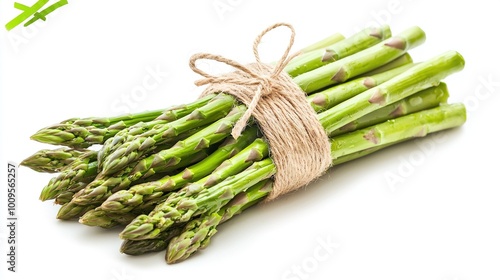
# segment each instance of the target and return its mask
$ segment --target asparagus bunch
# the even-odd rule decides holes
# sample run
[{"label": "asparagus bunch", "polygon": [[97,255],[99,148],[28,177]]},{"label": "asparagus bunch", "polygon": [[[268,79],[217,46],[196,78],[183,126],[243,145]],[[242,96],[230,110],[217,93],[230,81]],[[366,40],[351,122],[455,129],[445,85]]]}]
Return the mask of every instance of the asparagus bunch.
[{"label": "asparagus bunch", "polygon": [[[192,110],[190,114],[174,121],[169,121],[162,117],[149,123],[139,123],[127,129],[122,130],[114,137],[108,140],[99,151],[98,158],[101,178],[92,182],[74,196],[71,202],[64,206],[59,213],[58,217],[64,219],[74,218],[85,213],[71,210],[75,207],[83,210],[82,206],[102,203],[115,190],[126,188],[136,180],[144,179],[158,172],[158,166],[171,165],[189,154],[185,153],[197,148],[215,144],[227,138],[232,127],[246,109],[244,105],[238,105],[234,97],[224,94],[219,94],[202,107],[188,106],[196,109]],[[377,41],[371,40],[369,44],[365,44],[360,47],[356,45],[358,40],[368,38],[376,38],[379,42],[386,38],[382,34],[390,35],[387,27],[380,29],[373,29],[365,30],[346,40],[357,50],[373,45]],[[156,147],[174,139],[186,131],[191,130],[212,123],[210,125],[196,134],[183,140],[170,149],[162,151],[156,154],[150,154]],[[382,60],[371,64],[373,69],[391,60]],[[417,37],[424,37],[423,32],[419,29],[413,29]],[[384,46],[375,45],[379,51],[383,52]],[[185,146],[185,142],[189,140],[189,146]],[[141,160],[145,155],[150,155]],[[341,44],[342,41],[333,45]],[[402,51],[400,55],[406,53]],[[68,213],[73,213],[69,217]]]},{"label": "asparagus bunch", "polygon": [[[214,93],[188,104],[155,111],[111,118],[95,118],[73,119],[39,130],[32,138],[42,142],[73,147],[40,152],[25,160],[22,164],[43,172],[60,172],[42,191],[41,200],[55,199],[56,203],[63,204],[58,213],[60,219],[78,218],[81,224],[104,227],[126,226],[119,235],[125,240],[121,248],[122,252],[133,255],[167,249],[166,259],[169,264],[185,259],[195,252],[206,247],[217,230],[217,226],[265,198],[272,190],[272,177],[277,171],[269,154],[269,147],[253,121],[237,140],[229,136],[232,128],[246,110],[233,96],[223,93]],[[423,43],[426,34],[419,28],[413,27],[393,37],[388,26],[364,30],[348,38],[335,35],[303,49],[301,54],[289,63],[285,70],[308,96],[307,101],[318,114],[318,120],[330,137],[332,166],[361,157],[392,145],[431,133],[462,125],[465,120],[465,110],[462,104],[447,105],[448,91],[442,79],[462,69],[465,63],[459,53],[451,51],[414,65],[407,51]],[[79,150],[93,145],[103,145],[97,150]]]}]

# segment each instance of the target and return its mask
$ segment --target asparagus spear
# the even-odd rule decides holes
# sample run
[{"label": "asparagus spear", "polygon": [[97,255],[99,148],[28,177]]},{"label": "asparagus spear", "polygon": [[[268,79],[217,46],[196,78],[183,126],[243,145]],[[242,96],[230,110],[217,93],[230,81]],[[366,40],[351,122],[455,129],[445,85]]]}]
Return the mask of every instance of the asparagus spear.
[{"label": "asparagus spear", "polygon": [[380,27],[367,28],[337,43],[301,55],[292,61],[286,66],[285,70],[290,76],[294,77],[318,68],[322,66],[348,56],[372,46],[391,36],[390,26],[384,25]]},{"label": "asparagus spear", "polygon": [[392,104],[388,105],[351,122],[340,128],[332,132],[329,136],[332,137],[352,131],[363,128],[397,117],[432,108],[438,106],[439,104],[446,103],[449,96],[449,94],[445,83],[440,83],[438,86],[429,88],[421,91]]},{"label": "asparagus spear", "polygon": [[374,45],[392,36],[389,26],[385,25],[384,26],[372,28],[367,28],[357,33],[346,39],[328,46],[303,54],[290,62],[285,68],[285,70],[290,76],[295,77],[299,75],[310,71],[358,52]]},{"label": "asparagus spear", "polygon": [[390,70],[396,68],[401,67],[401,66],[413,63],[413,59],[409,53],[406,53],[401,56],[390,62],[370,71],[363,74],[365,76],[370,76],[382,73]]},{"label": "asparagus spear", "polygon": [[294,81],[307,93],[313,92],[334,84],[342,82],[383,65],[401,56],[411,49],[419,45],[425,41],[425,34],[419,27],[413,27],[401,33],[396,37],[392,37],[374,46],[347,57],[341,60],[337,61],[295,77]]},{"label": "asparagus spear", "polygon": [[88,184],[88,182],[78,182],[71,185],[71,188],[68,189],[59,193],[54,199],[54,204],[61,205],[63,205],[70,202],[74,195],[82,189],[86,187]]},{"label": "asparagus spear", "polygon": [[112,137],[122,130],[130,127],[138,123],[151,121],[157,118],[171,121],[190,113],[193,110],[206,104],[212,99],[214,95],[210,95],[206,97],[198,100],[188,105],[172,107],[172,108],[119,116],[108,118],[73,118],[51,126],[41,129],[30,138],[43,143],[58,145],[63,145],[76,148],[86,148],[95,144],[102,144],[108,139]]},{"label": "asparagus spear", "polygon": [[63,192],[69,189],[82,187],[82,183],[84,185],[94,179],[97,174],[97,151],[89,151],[72,160],[73,162],[63,169],[59,175],[52,178],[46,186],[42,190],[39,199],[43,201],[55,198]]},{"label": "asparagus spear", "polygon": [[338,157],[338,158],[332,160],[332,165],[336,166],[350,161],[355,160],[373,153],[388,147],[413,139],[414,138],[409,138],[399,141],[397,141],[393,143],[389,143],[384,145],[380,145],[370,148],[353,153]]},{"label": "asparagus spear", "polygon": [[28,167],[35,171],[39,172],[48,173],[53,173],[60,172],[64,168],[70,164],[77,158],[88,151],[84,149],[62,148],[56,149],[45,149],[38,151],[34,154],[22,161],[20,164],[21,165]]},{"label": "asparagus spear", "polygon": [[385,106],[398,101],[412,94],[430,87],[438,85],[442,79],[451,74],[462,70],[464,66],[464,61],[462,56],[458,53],[454,51],[448,51],[411,68],[401,74],[378,86],[372,88],[356,96],[349,99],[322,113],[318,114],[318,118],[328,134],[338,129],[352,121]]},{"label": "asparagus spear", "polygon": [[120,248],[120,252],[129,255],[141,255],[146,253],[164,251],[167,247],[169,242],[173,237],[177,236],[182,233],[185,224],[180,224],[177,226],[173,227],[168,230],[161,233],[156,239],[138,240],[124,240]]},{"label": "asparagus spear", "polygon": [[138,124],[129,130],[122,130],[118,136],[106,142],[104,146],[99,153],[99,163],[102,168],[101,173],[104,175],[110,175],[122,169],[130,163],[138,160],[139,158],[155,149],[157,145],[162,144],[183,133],[212,123],[226,116],[232,108],[236,99],[232,96],[224,94],[220,94],[216,97],[212,98],[210,102],[203,106],[195,109],[190,114],[171,122],[157,120],[149,123],[142,123]]},{"label": "asparagus spear", "polygon": [[435,108],[422,111],[388,121],[336,137],[331,141],[332,145],[332,158],[337,158],[377,146],[395,142],[414,137],[422,137],[434,132],[443,130],[462,125],[465,121],[465,107],[461,104],[444,104]]},{"label": "asparagus spear", "polygon": [[[132,239],[137,240],[154,238],[160,233],[176,223],[188,221],[193,216],[205,213],[218,211],[219,207],[227,201],[227,197],[232,197],[249,186],[244,184],[255,179],[263,180],[274,174],[275,168],[271,161],[264,160],[255,164],[244,172],[231,177],[220,183],[192,196],[183,196],[179,198],[166,201],[160,204],[148,215],[141,215],[134,219],[119,235],[124,239]],[[334,159],[380,145],[385,145],[414,137],[422,137],[426,134],[462,125],[465,121],[465,107],[461,104],[454,105],[442,105],[436,108],[423,111],[395,119],[361,130],[342,135],[332,140],[332,159]]]},{"label": "asparagus spear", "polygon": [[414,66],[414,64],[408,64],[371,76],[365,76],[346,82],[311,95],[307,97],[308,102],[313,108],[318,113],[331,108],[336,105],[353,97],[371,88],[381,84],[402,73]]}]

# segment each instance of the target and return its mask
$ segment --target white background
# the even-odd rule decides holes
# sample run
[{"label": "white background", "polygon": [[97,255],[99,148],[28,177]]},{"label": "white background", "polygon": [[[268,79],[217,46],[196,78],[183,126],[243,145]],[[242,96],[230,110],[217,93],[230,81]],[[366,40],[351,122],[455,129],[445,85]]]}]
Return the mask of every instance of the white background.
[{"label": "white background", "polygon": [[[9,32],[1,30],[0,64],[2,169],[0,247],[0,279],[102,279],[109,280],[202,278],[221,279],[421,279],[435,280],[500,279],[500,187],[498,182],[500,79],[498,67],[498,11],[492,1],[411,1],[407,0],[347,1],[260,1],[232,0],[185,1],[87,1],[72,1],[42,24],[26,29],[19,27]],[[102,116],[160,108],[193,100],[199,92],[192,83],[198,77],[187,68],[190,54],[202,51],[216,53],[247,63],[252,61],[251,45],[255,36],[264,28],[278,21],[292,22],[297,31],[295,50],[334,32],[350,35],[369,24],[389,23],[394,34],[416,24],[427,32],[427,43],[411,52],[416,62],[452,49],[462,52],[467,63],[464,71],[446,79],[451,93],[450,102],[465,102],[468,108],[468,121],[463,127],[420,141],[407,143],[337,168],[306,188],[273,203],[257,207],[222,226],[207,249],[181,264],[166,266],[163,252],[132,258],[119,253],[118,230],[104,230],[56,220],[57,206],[38,200],[39,191],[51,177],[20,167],[18,193],[18,273],[6,271],[6,161],[19,162],[34,152],[49,146],[28,140],[29,136],[42,127],[71,117]],[[260,49],[268,62],[281,56],[287,34],[283,31],[265,39]],[[136,93],[149,69],[157,69],[162,72],[155,87],[142,94]],[[4,24],[19,13],[11,0],[2,0],[0,4],[0,23]],[[318,260],[314,252],[323,249],[321,240],[335,243],[331,251]],[[392,183],[386,179],[389,174],[400,177],[400,181]],[[220,71],[223,67],[207,64],[211,71]],[[294,265],[305,274],[292,274]],[[23,5],[35,2],[24,0]]]}]

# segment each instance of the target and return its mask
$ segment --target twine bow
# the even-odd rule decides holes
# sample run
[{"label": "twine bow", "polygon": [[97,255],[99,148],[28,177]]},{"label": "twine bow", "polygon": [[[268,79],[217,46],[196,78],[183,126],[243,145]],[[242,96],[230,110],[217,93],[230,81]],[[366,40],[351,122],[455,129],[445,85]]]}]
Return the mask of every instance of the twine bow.
[{"label": "twine bow", "polygon": [[[262,31],[256,38],[253,45],[253,51],[255,59],[255,70],[243,65],[236,61],[222,56],[206,53],[199,53],[192,56],[189,63],[191,70],[206,78],[195,81],[195,85],[200,86],[210,84],[230,84],[244,86],[258,86],[252,98],[252,101],[248,104],[247,109],[243,115],[238,121],[233,128],[231,135],[236,139],[240,136],[248,121],[262,97],[277,92],[279,88],[283,88],[283,82],[278,78],[288,63],[295,57],[301,53],[298,52],[289,56],[295,37],[295,30],[289,23],[277,23]],[[273,69],[270,74],[261,74],[266,72],[263,70],[268,66],[261,61],[258,49],[262,39],[268,32],[279,27],[287,27],[291,32],[289,43],[281,58],[275,64]],[[200,59],[205,59],[212,60],[226,64],[246,74],[234,77],[230,76],[213,76],[199,69],[196,65],[196,61]]]},{"label": "twine bow", "polygon": [[[284,194],[306,185],[327,170],[331,163],[329,139],[315,112],[307,101],[305,93],[301,89],[284,70],[285,66],[298,54],[289,55],[295,36],[294,28],[290,24],[282,23],[277,23],[264,30],[254,41],[253,50],[256,62],[244,65],[230,59],[217,55],[203,53],[192,56],[190,62],[191,70],[205,77],[194,84],[199,85],[208,85],[202,95],[221,92],[235,96],[238,100],[247,106],[247,110],[234,126],[232,132],[234,138],[239,137],[251,115],[255,119],[261,131],[269,145],[269,155],[276,167],[273,189],[265,201],[270,201]],[[258,51],[258,47],[264,35],[276,28],[283,26],[291,30],[290,41],[280,60],[273,65],[262,63]],[[224,63],[235,68],[235,71],[217,76],[210,75],[197,68],[195,64],[198,59],[208,59]]]}]

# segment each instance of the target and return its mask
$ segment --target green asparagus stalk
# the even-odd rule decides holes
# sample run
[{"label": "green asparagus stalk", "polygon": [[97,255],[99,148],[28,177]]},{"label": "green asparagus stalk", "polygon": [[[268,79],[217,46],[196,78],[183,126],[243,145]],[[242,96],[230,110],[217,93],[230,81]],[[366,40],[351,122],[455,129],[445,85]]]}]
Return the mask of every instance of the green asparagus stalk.
[{"label": "green asparagus stalk", "polygon": [[[79,220],[80,223],[90,226],[98,226],[104,228],[110,228],[114,227],[118,225],[130,223],[130,221],[134,219],[137,215],[133,213],[112,213],[100,211],[97,207],[96,209],[92,209],[86,212]],[[88,213],[92,213],[91,215]]]},{"label": "green asparagus stalk", "polygon": [[[118,137],[115,137],[106,143],[99,153],[99,163],[102,167],[101,173],[104,175],[110,175],[122,169],[132,162],[136,161],[144,155],[152,151],[158,145],[162,144],[183,133],[212,123],[226,116],[232,108],[236,99],[232,96],[224,94],[220,94],[213,98],[204,106],[194,109],[190,114],[171,122],[160,121],[158,120],[148,123],[141,123],[136,125],[133,129],[127,130],[123,130]],[[123,139],[122,144],[116,139]]]},{"label": "green asparagus stalk", "polygon": [[40,200],[44,201],[56,198],[61,193],[71,189],[73,190],[82,187],[82,183],[85,185],[94,179],[97,174],[97,151],[89,151],[72,160],[73,162],[63,169],[59,175],[52,178],[46,186],[42,190],[40,196]]},{"label": "green asparagus stalk", "polygon": [[[244,172],[235,175],[216,185],[205,189],[193,196],[184,196],[176,200],[168,200],[160,204],[148,215],[141,215],[134,219],[119,235],[124,239],[132,239],[136,240],[153,238],[166,229],[178,222],[186,222],[193,216],[205,213],[218,211],[218,206],[224,205],[227,197],[231,197],[246,188],[241,185],[256,178],[262,180],[266,179],[252,174],[259,174],[263,176],[273,176],[275,168],[271,161],[264,160],[255,164]],[[334,159],[380,145],[385,145],[414,137],[422,137],[430,133],[462,125],[465,121],[465,107],[461,104],[454,105],[442,105],[436,108],[408,115],[357,131],[342,135],[331,141],[332,159]],[[265,169],[259,173],[254,170]]]},{"label": "green asparagus stalk", "polygon": [[324,66],[295,77],[294,80],[305,92],[310,93],[327,87],[334,84],[343,82],[349,79],[379,67],[401,56],[411,49],[419,45],[425,41],[425,34],[419,27],[413,27],[374,46],[342,59]]},{"label": "green asparagus stalk", "polygon": [[367,28],[346,39],[331,45],[301,55],[292,61],[286,66],[285,70],[290,76],[294,77],[310,71],[358,52],[374,45],[392,36],[389,26],[385,25],[380,27]]},{"label": "green asparagus stalk", "polygon": [[371,88],[381,84],[402,73],[414,66],[414,64],[408,64],[371,76],[365,76],[346,82],[311,95],[307,97],[308,102],[313,108],[318,113],[331,108]]},{"label": "green asparagus stalk", "polygon": [[63,145],[76,148],[86,148],[96,144],[102,144],[104,141],[113,136],[121,130],[139,122],[150,121],[161,115],[164,110],[155,110],[157,111],[143,112],[136,114],[126,115],[109,118],[78,118],[70,119],[54,125],[42,129],[30,137],[31,139],[39,142],[57,145]]},{"label": "green asparagus stalk", "polygon": [[451,74],[463,69],[464,65],[464,59],[460,54],[454,51],[449,51],[419,64],[409,69],[401,74],[378,86],[372,88],[358,95],[353,97],[322,113],[318,114],[318,118],[328,134],[346,125],[350,122],[383,107],[398,101],[417,92],[439,84],[442,79]]},{"label": "green asparagus stalk", "polygon": [[120,252],[129,255],[135,256],[153,252],[158,252],[167,249],[168,243],[172,238],[181,234],[184,228],[184,224],[182,223],[177,226],[175,226],[166,231],[162,232],[156,239],[136,240],[124,240],[120,248]]},{"label": "green asparagus stalk", "polygon": [[411,140],[412,138],[408,138],[410,139],[406,139],[392,143],[384,144],[386,145],[380,145],[367,149],[363,150],[353,153],[338,157],[338,158],[332,160],[332,165],[335,166],[340,165],[344,163],[358,159],[376,152],[385,148],[399,144],[399,143]]},{"label": "green asparagus stalk", "polygon": [[70,164],[77,158],[88,151],[84,149],[62,148],[56,149],[45,149],[38,151],[34,154],[22,161],[20,165],[28,167],[35,171],[39,172],[48,173],[53,173],[60,172],[64,168]]},{"label": "green asparagus stalk", "polygon": [[409,53],[406,53],[392,61],[377,68],[368,72],[364,73],[363,76],[370,76],[382,73],[390,70],[396,68],[401,67],[401,66],[413,63],[413,59]]},{"label": "green asparagus stalk", "polygon": [[68,189],[59,193],[54,199],[54,204],[61,205],[63,205],[70,202],[74,195],[82,189],[86,187],[89,184],[86,182],[79,182],[74,184]]},{"label": "green asparagus stalk", "polygon": [[332,146],[332,158],[338,158],[345,155],[359,152],[373,147],[390,143],[394,143],[406,139],[416,137],[422,137],[434,132],[443,130],[462,125],[466,120],[465,116],[466,114],[464,104],[444,104],[440,106],[432,109],[422,111],[405,116],[352,132],[339,136],[331,140]]},{"label": "green asparagus stalk", "polygon": [[442,103],[446,103],[449,96],[446,84],[441,82],[438,86],[429,88],[421,91],[392,104],[385,106],[356,120],[351,122],[344,126],[332,132],[329,136],[332,137],[352,131],[367,127],[394,118],[435,107]]}]

